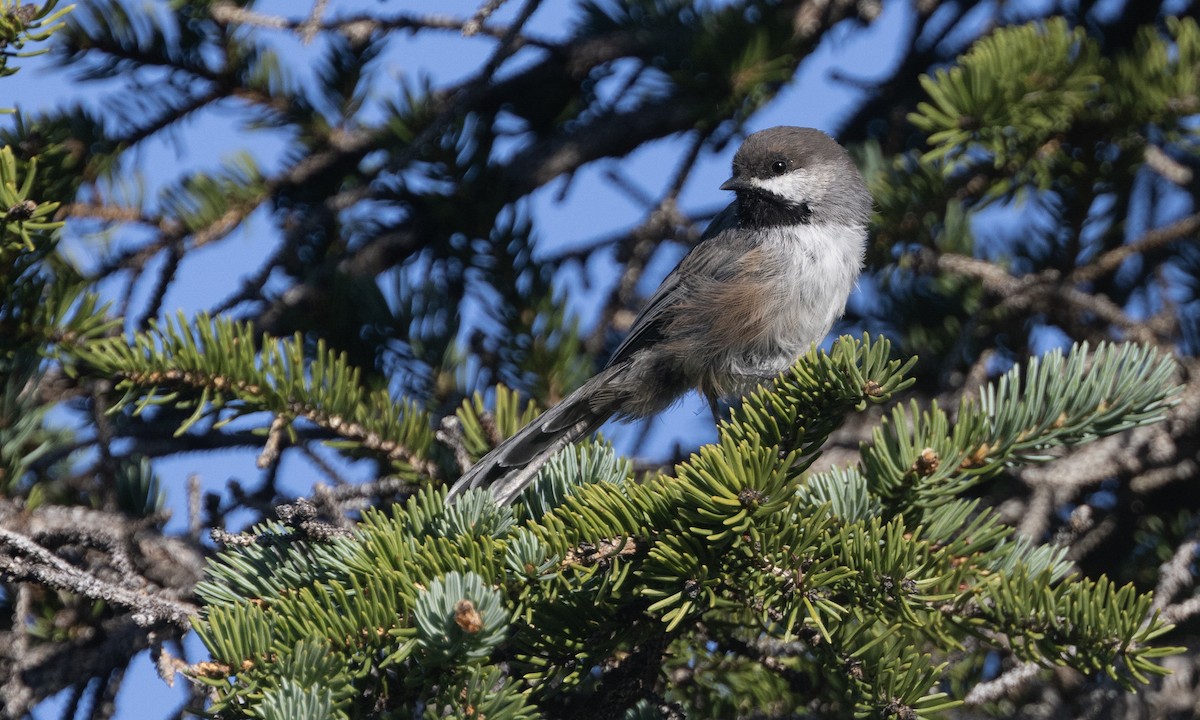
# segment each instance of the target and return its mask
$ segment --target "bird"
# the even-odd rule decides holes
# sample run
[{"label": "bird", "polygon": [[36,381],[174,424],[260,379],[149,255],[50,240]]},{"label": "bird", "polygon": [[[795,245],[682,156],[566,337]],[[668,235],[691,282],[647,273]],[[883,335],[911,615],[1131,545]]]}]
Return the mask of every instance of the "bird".
[{"label": "bird", "polygon": [[535,478],[538,469],[558,451],[594,431],[610,418],[628,420],[650,417],[666,409],[693,388],[707,399],[715,419],[719,421],[719,401],[738,398],[788,369],[813,343],[821,341],[841,315],[862,268],[873,198],[847,151],[830,136],[814,128],[778,126],[751,133],[734,154],[731,177],[720,186],[736,198],[712,220],[702,237],[670,272],[636,317],[626,337],[598,373],[475,463],[450,487],[446,502],[452,503],[469,489],[488,487],[496,504],[507,505]]}]

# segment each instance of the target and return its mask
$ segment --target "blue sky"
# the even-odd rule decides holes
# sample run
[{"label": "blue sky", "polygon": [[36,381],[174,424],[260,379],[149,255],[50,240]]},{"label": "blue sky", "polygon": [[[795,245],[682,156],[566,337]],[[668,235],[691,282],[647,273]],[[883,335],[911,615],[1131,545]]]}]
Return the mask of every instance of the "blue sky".
[{"label": "blue sky", "polygon": [[[617,166],[651,196],[665,188],[687,145],[684,139],[670,138],[643,147],[620,161],[599,162],[577,174],[564,196],[562,180],[535,192],[530,205],[536,221],[539,254],[554,255],[640,223],[643,210],[602,178],[605,170]],[[912,21],[909,1],[886,2],[883,15],[865,32],[834,31],[804,64],[792,84],[751,121],[750,131],[780,124],[813,126],[831,131],[854,106],[862,91],[833,79],[834,70],[866,82],[879,77],[898,55],[897,41]],[[192,116],[176,133],[144,143],[122,178],[127,192],[151,195],[178,179],[182,172],[214,167],[237,152],[248,152],[267,172],[282,167],[282,138],[242,128],[237,112],[225,107]],[[274,247],[275,231],[257,215],[227,238],[190,254],[166,296],[162,311],[193,313],[214,306],[234,292]],[[473,74],[487,57],[493,42],[484,38],[468,40],[450,33],[423,33],[394,43],[390,52],[378,59],[373,101],[392,98],[402,78],[429,76],[440,86]],[[76,101],[93,102],[118,88],[113,82],[84,87],[40,57],[20,62],[21,72],[0,82],[0,107],[18,105],[25,112],[36,112]],[[252,485],[258,476],[254,452],[191,454],[155,463],[175,516],[168,527],[181,531],[186,520],[184,482],[194,472],[205,489],[218,490],[235,476]],[[183,694],[158,680],[144,653],[135,665],[118,698],[118,719],[166,716],[183,701]],[[598,301],[615,279],[616,264],[610,254],[601,253],[584,267],[567,267],[556,280],[571,310],[586,327],[595,322]],[[690,446],[715,437],[705,401],[690,396],[670,412],[648,422],[649,452],[664,452],[683,437]],[[734,143],[717,154],[703,154],[682,196],[683,209],[700,214],[720,207],[731,198],[717,188],[727,176]],[[100,238],[68,229],[65,249],[83,268],[94,267],[107,244],[121,246],[141,240],[131,232]],[[552,2],[543,4],[528,27],[546,37],[562,37],[574,14],[572,3]],[[281,51],[298,80],[303,81],[316,47],[306,47],[287,34],[266,30],[260,34]],[[315,467],[294,454],[287,456],[280,474],[286,489],[301,495],[323,478]],[[359,9],[377,13],[428,12],[429,2],[354,2],[331,0],[329,17]],[[685,250],[678,247],[673,255],[664,251],[648,269],[643,291],[649,293]],[[436,4],[438,15],[469,17],[479,1],[444,0]],[[257,5],[259,12],[287,15],[308,4],[274,0]],[[640,433],[634,428],[611,426],[605,431],[624,448]],[[39,718],[60,718],[65,698],[46,702],[35,715]],[[145,281],[134,291],[134,312],[150,291]],[[203,658],[202,648],[194,639],[188,643],[189,661]],[[496,18],[504,22],[520,3],[508,3]],[[122,289],[113,283],[106,291],[118,298]]]}]

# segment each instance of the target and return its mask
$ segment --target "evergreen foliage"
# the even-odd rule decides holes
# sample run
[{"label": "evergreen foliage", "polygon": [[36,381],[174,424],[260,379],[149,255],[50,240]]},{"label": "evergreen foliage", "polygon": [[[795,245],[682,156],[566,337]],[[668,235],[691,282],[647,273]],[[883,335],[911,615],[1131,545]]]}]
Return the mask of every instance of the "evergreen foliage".
[{"label": "evergreen foliage", "polygon": [[[1097,328],[1114,325],[1127,337],[1145,337],[1144,330],[1117,310],[1133,297],[1157,293],[1152,277],[1156,261],[1116,274],[1118,263],[1131,255],[1127,236],[1138,229],[1137,207],[1172,193],[1147,178],[1147,171],[1170,172],[1161,164],[1189,163],[1197,148],[1191,120],[1200,109],[1194,90],[1200,66],[1200,28],[1194,18],[1165,17],[1161,27],[1137,27],[1127,48],[1109,49],[1099,37],[1059,16],[1043,22],[1002,29],[976,43],[953,65],[920,77],[924,96],[908,118],[929,145],[884,160],[869,149],[867,162],[879,169],[871,188],[880,210],[873,251],[881,258],[895,258],[902,247],[911,253],[882,277],[889,290],[877,314],[905,349],[932,361],[934,355],[951,367],[993,345],[996,333],[1026,334],[1013,326],[1033,311],[1045,315],[1039,325],[1068,329],[1075,339],[1098,338]],[[1001,289],[975,268],[929,273],[930,253],[912,252],[913,248],[991,260],[1026,278],[1032,287]],[[994,232],[980,239],[974,219],[999,205],[1018,210],[1032,220],[1013,238]],[[1195,267],[1190,251],[1182,250],[1180,258],[1158,245],[1168,238],[1150,240],[1156,258],[1188,275]],[[1087,302],[1088,295],[1037,287],[1038,283],[1073,286],[1081,281],[1115,303]],[[1191,349],[1194,303],[1179,307],[1182,337]],[[1150,155],[1162,159],[1152,171],[1147,168]],[[920,372],[936,375],[939,369],[931,363]],[[997,294],[1014,295],[1008,301],[991,302]],[[1012,307],[1020,299],[1031,307]]]},{"label": "evergreen foliage", "polygon": [[[490,706],[492,718],[524,717],[608,702],[611,713],[634,712],[636,697],[615,701],[612,683],[657,676],[663,658],[691,662],[693,690],[668,683],[654,702],[691,712],[708,712],[695,688],[725,683],[721,652],[755,661],[744,649],[772,642],[795,647],[783,664],[794,680],[775,699],[829,716],[929,717],[956,704],[940,683],[950,655],[972,639],[1010,648],[1021,660],[1103,674],[1128,687],[1163,671],[1154,660],[1176,650],[1150,643],[1171,628],[1150,612],[1150,595],[1072,573],[1059,547],[1029,543],[966,494],[979,478],[1009,465],[1036,461],[1056,447],[1076,444],[1159,419],[1171,403],[1173,361],[1138,346],[1103,346],[1091,355],[1083,347],[1007,374],[962,406],[952,426],[941,411],[895,410],[880,427],[861,467],[803,479],[803,470],[844,415],[887,400],[911,383],[887,342],[843,337],[828,354],[813,351],[773,385],[752,395],[721,430],[721,438],[676,468],[675,477],[627,478],[607,447],[584,447],[547,467],[532,492],[543,504],[520,525],[482,491],[446,508],[442,489],[426,489],[390,511],[369,511],[353,537],[322,541],[270,524],[252,532],[253,543],[221,552],[200,591],[208,609],[197,629],[214,658],[198,676],[218,694],[213,712],[260,715],[277,695],[331,698],[337,716],[394,715],[468,716]],[[514,427],[518,408],[506,401],[503,424]]]},{"label": "evergreen foliage", "polygon": [[[9,67],[10,60],[29,57],[48,52],[50,48],[44,47],[34,50],[25,50],[26,44],[44,42],[63,26],[63,18],[72,8],[56,9],[57,0],[49,0],[44,4],[22,4],[17,0],[0,0],[0,77],[14,74],[18,68]],[[0,112],[13,112],[12,108],[2,108]]]},{"label": "evergreen foliage", "polygon": [[[921,79],[930,101],[919,104],[911,119],[916,127],[928,134],[930,150],[921,157],[922,162],[934,164],[951,176],[989,165],[1003,177],[990,183],[984,201],[1021,191],[1050,190],[1086,178],[1100,186],[1116,171],[1128,172],[1128,147],[1098,175],[1089,175],[1093,164],[1070,157],[1069,148],[1060,148],[1058,138],[1074,126],[1097,124],[1102,119],[1132,128],[1148,122],[1169,127],[1200,110],[1193,94],[1200,66],[1200,30],[1194,18],[1165,20],[1166,34],[1151,28],[1140,28],[1132,49],[1112,59],[1103,57],[1100,43],[1088,38],[1083,28],[1071,28],[1064,18],[1007,29],[981,41],[954,66]],[[994,72],[1002,64],[1010,70],[1004,73]]]},{"label": "evergreen foliage", "polygon": [[[1198,676],[1194,561],[1200,524],[1196,437],[1200,435],[1200,253],[1196,252],[1200,35],[1191,3],[914,3],[894,73],[864,91],[836,134],[858,157],[877,204],[861,302],[852,302],[841,338],[733,406],[715,441],[658,466],[636,464],[599,439],[558,454],[510,508],[476,491],[447,508],[444,487],[474,460],[586,380],[640,305],[648,274],[704,225],[680,200],[696,165],[737,141],[818,52],[879,22],[876,2],[780,0],[579,2],[560,37],[542,37],[528,22],[549,3],[481,3],[476,16],[456,19],[384,8],[349,17],[318,0],[305,20],[265,15],[253,3],[84,1],[74,8],[0,0],[0,88],[27,58],[51,48],[59,70],[118,92],[11,117],[0,136],[0,717],[21,717],[65,689],[65,715],[107,716],[133,658],[148,648],[163,677],[185,677],[191,711],[217,717],[746,718],[1023,716],[1168,717],[1194,709]],[[645,211],[642,224],[562,250],[537,222],[548,188],[565,196],[598,173]],[[185,315],[166,305],[195,251],[221,252],[248,227],[276,238],[268,255],[235,292]],[[207,450],[251,449],[263,474],[206,493],[189,480],[187,532],[166,533],[166,497],[184,494],[158,461],[188,457],[204,475]],[[190,142],[189,121],[214,114],[235,119],[247,143],[152,183],[139,167],[152,140]],[[449,30],[489,48],[481,64],[459,81],[393,74],[396,43]],[[652,142],[681,137],[679,163],[649,181],[625,176],[620,159]],[[562,278],[616,263],[620,277],[594,283],[597,302],[576,318]],[[333,481],[296,500],[283,458],[306,458]],[[181,639],[194,631],[209,655],[190,658]]]},{"label": "evergreen foliage", "polygon": [[76,351],[76,357],[91,371],[120,378],[117,388],[130,391],[113,406],[115,412],[132,403],[135,415],[161,404],[192,411],[182,421],[175,435],[182,434],[206,417],[222,413],[207,429],[216,429],[246,414],[265,411],[272,413],[268,443],[278,449],[283,433],[291,433],[292,423],[301,419],[344,439],[343,447],[375,452],[396,464],[398,473],[427,454],[432,440],[429,417],[413,404],[394,401],[386,390],[367,391],[359,369],[350,365],[345,355],[327,349],[320,340],[313,354],[299,335],[286,342],[265,336],[259,341],[249,324],[203,317],[190,324],[182,316],[174,323],[156,324],[133,339],[105,338]]}]

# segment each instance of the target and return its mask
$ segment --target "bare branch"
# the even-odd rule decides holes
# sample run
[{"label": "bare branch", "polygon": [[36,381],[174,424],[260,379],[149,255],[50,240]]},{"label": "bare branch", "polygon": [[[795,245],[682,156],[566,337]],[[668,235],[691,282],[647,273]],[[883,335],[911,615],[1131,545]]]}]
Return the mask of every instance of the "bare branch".
[{"label": "bare branch", "polygon": [[1180,240],[1193,236],[1200,230],[1200,212],[1181,219],[1167,226],[1148,231],[1132,243],[1122,245],[1102,254],[1091,262],[1078,268],[1070,274],[1069,280],[1074,283],[1089,282],[1112,273],[1128,258],[1135,255],[1148,253]]},{"label": "bare branch", "polygon": [[997,701],[1009,696],[1017,694],[1035,680],[1042,668],[1033,663],[1021,663],[995,679],[975,686],[967,695],[964,700],[965,704],[969,706],[978,706]]},{"label": "bare branch", "polygon": [[465,36],[471,36],[477,34],[482,27],[484,22],[494,14],[508,0],[486,0],[463,26],[462,33]]},{"label": "bare branch", "polygon": [[1164,609],[1170,600],[1179,594],[1182,590],[1195,584],[1195,579],[1191,566],[1195,559],[1197,550],[1200,545],[1196,540],[1190,539],[1181,543],[1171,559],[1160,566],[1159,580],[1155,589],[1152,608],[1158,610]]},{"label": "bare branch", "polygon": [[26,536],[0,527],[0,567],[7,581],[34,582],[87,597],[104,601],[133,611],[130,616],[137,624],[146,627],[162,623],[168,623],[185,630],[190,628],[190,618],[200,613],[197,606],[143,591],[135,591],[103,581],[89,573],[69,564]]},{"label": "bare branch", "polygon": [[[218,3],[211,8],[212,17],[219,23],[244,25],[267,29],[289,31],[303,33],[315,27],[317,31],[328,31],[337,32],[349,37],[364,37],[370,34],[398,30],[403,31],[432,30],[451,31],[471,35],[481,35],[494,38],[502,38],[511,29],[507,26],[481,23],[470,33],[465,33],[472,19],[461,19],[443,15],[422,15],[400,14],[389,17],[378,17],[362,14],[345,16],[337,19],[312,21],[312,14],[308,20],[299,21],[249,10],[228,3]],[[544,47],[555,47],[550,41],[522,35],[520,44]]]},{"label": "bare branch", "polygon": [[466,472],[474,463],[465,445],[465,437],[460,423],[456,415],[447,415],[442,419],[439,429],[436,433],[436,439],[451,450],[454,455],[456,464],[462,472]]},{"label": "bare branch", "polygon": [[1185,187],[1192,182],[1194,174],[1190,168],[1172,158],[1157,145],[1147,144],[1144,153],[1145,163],[1147,167],[1174,184]]},{"label": "bare branch", "polygon": [[1105,297],[1082,292],[1063,280],[1057,270],[1047,270],[1037,274],[1015,277],[999,266],[984,260],[951,253],[940,253],[927,249],[918,251],[918,266],[974,278],[980,281],[990,295],[1001,299],[997,309],[1010,309],[1025,315],[1033,313],[1045,313],[1057,317],[1070,318],[1065,312],[1090,313],[1105,323],[1119,328],[1129,340],[1158,345],[1162,341],[1151,328],[1130,319],[1120,307]]},{"label": "bare branch", "polygon": [[328,0],[314,0],[313,7],[308,18],[300,28],[300,33],[302,40],[305,44],[310,44],[321,28],[320,23],[328,4]]}]

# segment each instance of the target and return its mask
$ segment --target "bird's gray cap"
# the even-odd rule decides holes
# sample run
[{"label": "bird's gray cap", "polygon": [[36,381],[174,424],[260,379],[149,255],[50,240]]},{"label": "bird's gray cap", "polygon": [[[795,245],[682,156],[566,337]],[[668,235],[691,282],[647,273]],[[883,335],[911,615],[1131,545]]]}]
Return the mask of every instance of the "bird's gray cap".
[{"label": "bird's gray cap", "polygon": [[844,148],[824,132],[811,128],[780,126],[756,132],[747,138],[737,152],[733,161],[733,176],[721,186],[760,203],[765,201],[793,207],[803,206],[811,215],[811,221],[863,225],[868,221],[871,208],[870,196],[858,170]]}]

